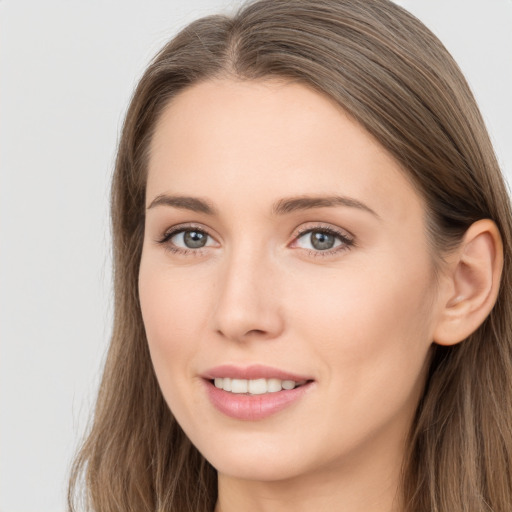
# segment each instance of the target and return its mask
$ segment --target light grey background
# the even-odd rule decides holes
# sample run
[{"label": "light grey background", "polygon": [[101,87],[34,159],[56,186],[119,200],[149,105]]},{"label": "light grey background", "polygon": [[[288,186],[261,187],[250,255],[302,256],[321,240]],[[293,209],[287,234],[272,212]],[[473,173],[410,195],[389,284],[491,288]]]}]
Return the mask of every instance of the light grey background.
[{"label": "light grey background", "polygon": [[[57,512],[65,510],[65,489],[70,459],[87,424],[110,331],[111,306],[108,190],[120,125],[132,90],[149,59],[175,31],[197,17],[217,11],[232,12],[240,1],[212,0],[88,0],[0,0],[0,10],[0,482],[0,512]],[[438,34],[458,61],[478,98],[505,173],[512,178],[512,0],[404,0],[400,1]]]}]

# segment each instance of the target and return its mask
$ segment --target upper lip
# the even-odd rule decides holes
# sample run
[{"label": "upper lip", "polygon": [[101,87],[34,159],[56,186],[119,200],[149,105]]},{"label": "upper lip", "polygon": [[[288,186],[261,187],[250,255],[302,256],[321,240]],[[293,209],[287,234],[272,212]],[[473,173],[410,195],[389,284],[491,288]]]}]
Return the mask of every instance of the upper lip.
[{"label": "upper lip", "polygon": [[229,364],[217,366],[204,372],[201,376],[206,379],[211,380],[217,378],[230,378],[252,380],[264,378],[267,379],[274,378],[282,380],[291,380],[297,382],[313,380],[311,377],[297,374],[273,367],[257,364],[246,366],[240,366]]}]

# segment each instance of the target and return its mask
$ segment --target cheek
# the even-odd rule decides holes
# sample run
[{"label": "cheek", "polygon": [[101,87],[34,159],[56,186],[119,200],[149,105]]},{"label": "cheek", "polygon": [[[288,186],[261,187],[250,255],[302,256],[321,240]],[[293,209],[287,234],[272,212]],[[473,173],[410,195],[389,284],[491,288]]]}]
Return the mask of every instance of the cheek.
[{"label": "cheek", "polygon": [[186,362],[197,351],[207,313],[211,308],[208,293],[205,293],[204,281],[191,280],[185,272],[173,272],[163,266],[146,262],[143,257],[140,269],[139,278],[139,291],[142,314],[148,342],[155,370],[159,379],[165,373],[174,374],[173,368],[186,369]]},{"label": "cheek", "polygon": [[[429,282],[427,276],[404,275],[399,279],[388,274],[368,272],[360,273],[352,269],[343,276],[339,274],[316,284],[314,293],[296,290],[297,296],[307,297],[307,301],[301,304],[302,316],[297,307],[295,330],[298,339],[309,340],[306,350],[309,359],[316,362],[321,377],[319,385],[325,393],[325,401],[316,403],[312,418],[323,417],[323,423],[337,432],[335,439],[341,450],[348,449],[347,441],[370,439],[377,432],[384,432],[393,424],[401,432],[407,431],[421,394],[430,344],[430,327],[428,321],[430,315]],[[330,407],[325,404],[340,404],[339,407]]]},{"label": "cheek", "polygon": [[431,275],[426,265],[421,273],[412,268],[390,263],[381,267],[367,265],[337,270],[318,281],[313,289],[309,287],[308,292],[296,288],[291,296],[302,297],[301,314],[298,307],[295,315],[297,322],[296,328],[305,339],[314,340],[310,346],[324,363],[330,380],[344,381],[343,387],[356,395],[356,390],[368,389],[370,382],[388,386],[395,383],[410,387],[421,373],[430,347],[433,323]]},{"label": "cheek", "polygon": [[194,371],[194,363],[201,352],[201,341],[204,337],[204,326],[208,313],[211,309],[209,294],[205,293],[204,280],[193,280],[184,272],[172,271],[168,266],[142,259],[139,275],[139,291],[142,314],[151,358],[157,379],[164,398],[175,416],[180,419],[180,424],[190,432],[191,428],[190,419],[195,417],[195,410],[199,407],[197,393],[191,393],[190,383],[199,384]]}]

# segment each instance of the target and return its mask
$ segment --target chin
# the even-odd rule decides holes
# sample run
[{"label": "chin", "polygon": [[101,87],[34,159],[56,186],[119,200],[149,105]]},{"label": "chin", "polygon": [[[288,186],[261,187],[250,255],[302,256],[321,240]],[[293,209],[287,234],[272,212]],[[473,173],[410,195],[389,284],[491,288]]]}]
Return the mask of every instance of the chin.
[{"label": "chin", "polygon": [[[291,479],[321,466],[322,460],[312,460],[307,455],[307,446],[305,442],[301,443],[296,439],[291,440],[288,435],[281,433],[279,435],[252,431],[244,435],[216,436],[210,436],[206,439],[195,439],[192,435],[191,440],[207,460],[219,473],[234,478],[257,481],[279,481]],[[321,458],[317,450],[315,459]],[[304,449],[297,448],[302,445]]]},{"label": "chin", "polygon": [[223,457],[215,457],[215,460],[211,459],[209,461],[219,473],[234,478],[255,481],[266,482],[281,481],[291,479],[303,473],[297,463],[283,463],[279,455],[275,454],[268,461],[266,457],[256,457],[242,460],[234,454],[233,456]]}]

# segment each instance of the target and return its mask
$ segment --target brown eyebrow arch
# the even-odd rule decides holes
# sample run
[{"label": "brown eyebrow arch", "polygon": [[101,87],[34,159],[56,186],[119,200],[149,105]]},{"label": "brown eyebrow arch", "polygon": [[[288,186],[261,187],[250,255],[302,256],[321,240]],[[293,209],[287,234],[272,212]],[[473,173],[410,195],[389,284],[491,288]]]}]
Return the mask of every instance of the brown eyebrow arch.
[{"label": "brown eyebrow arch", "polygon": [[363,203],[355,199],[343,196],[300,196],[302,197],[280,199],[273,207],[273,213],[277,215],[284,215],[299,210],[304,210],[316,208],[342,206],[359,209],[370,213],[376,217],[380,218],[378,214],[372,209]]},{"label": "brown eyebrow arch", "polygon": [[204,199],[186,196],[173,196],[165,194],[161,194],[156,196],[147,208],[148,210],[157,206],[171,206],[179,209],[183,209],[206,214],[209,215],[216,215],[217,211],[208,201]]},{"label": "brown eyebrow arch", "polygon": [[[301,197],[285,198],[280,200],[275,203],[272,209],[273,215],[284,215],[296,211],[317,208],[342,206],[356,208],[370,213],[378,218],[380,218],[376,212],[363,203],[355,199],[343,196],[299,196]],[[168,206],[180,209],[184,209],[209,215],[217,215],[217,211],[213,205],[207,200],[199,198],[187,196],[178,196],[163,194],[156,196],[147,208],[148,210],[157,206]]]}]

